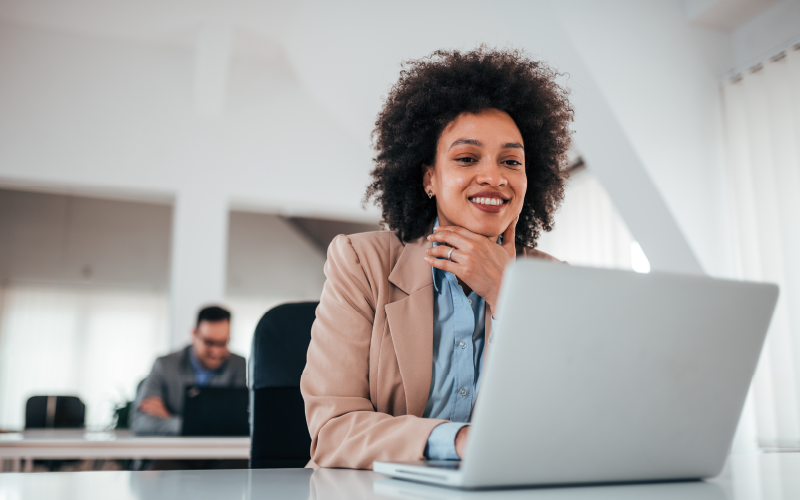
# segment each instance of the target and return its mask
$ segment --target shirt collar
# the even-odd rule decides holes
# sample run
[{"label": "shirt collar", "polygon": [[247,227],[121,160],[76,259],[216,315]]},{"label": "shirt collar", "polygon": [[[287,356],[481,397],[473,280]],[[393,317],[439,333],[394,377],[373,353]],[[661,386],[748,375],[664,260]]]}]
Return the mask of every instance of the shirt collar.
[{"label": "shirt collar", "polygon": [[202,373],[215,373],[217,370],[209,370],[204,367],[196,356],[193,347],[190,350],[190,360],[195,371]]}]

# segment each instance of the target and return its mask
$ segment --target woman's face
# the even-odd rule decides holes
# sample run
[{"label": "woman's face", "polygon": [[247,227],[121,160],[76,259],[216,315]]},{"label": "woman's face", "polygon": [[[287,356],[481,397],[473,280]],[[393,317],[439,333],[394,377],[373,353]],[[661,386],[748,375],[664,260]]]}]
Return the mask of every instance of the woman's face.
[{"label": "woman's face", "polygon": [[426,170],[423,183],[426,191],[432,190],[435,196],[440,225],[461,226],[475,233],[496,239],[520,214],[527,187],[524,148],[522,137],[513,119],[503,111],[491,109],[476,114],[464,113],[460,115],[444,129],[438,141],[435,166]]}]

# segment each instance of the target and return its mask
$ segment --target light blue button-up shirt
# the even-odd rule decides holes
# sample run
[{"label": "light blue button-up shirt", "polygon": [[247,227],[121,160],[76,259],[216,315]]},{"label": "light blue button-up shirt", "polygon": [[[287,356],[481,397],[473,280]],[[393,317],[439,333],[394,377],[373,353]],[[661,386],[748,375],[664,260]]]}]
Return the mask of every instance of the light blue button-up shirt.
[{"label": "light blue button-up shirt", "polygon": [[457,460],[454,441],[456,433],[469,422],[479,385],[485,338],[485,300],[473,291],[467,297],[454,274],[432,267],[434,290],[433,362],[431,386],[423,417],[445,419],[452,422],[437,425],[430,434],[425,451],[426,459]]},{"label": "light blue button-up shirt", "polygon": [[208,386],[212,377],[219,371],[217,370],[209,370],[203,367],[199,360],[196,356],[193,349],[190,351],[190,358],[194,373],[196,385],[202,387]]}]

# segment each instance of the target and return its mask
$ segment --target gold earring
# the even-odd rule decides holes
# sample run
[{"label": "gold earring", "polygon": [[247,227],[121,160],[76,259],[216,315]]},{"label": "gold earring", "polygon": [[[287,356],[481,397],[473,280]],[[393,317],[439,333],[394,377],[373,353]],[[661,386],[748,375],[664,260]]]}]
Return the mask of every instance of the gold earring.
[{"label": "gold earring", "polygon": [[429,197],[429,199],[432,199],[434,195],[432,191],[433,190],[429,190],[427,193]]}]

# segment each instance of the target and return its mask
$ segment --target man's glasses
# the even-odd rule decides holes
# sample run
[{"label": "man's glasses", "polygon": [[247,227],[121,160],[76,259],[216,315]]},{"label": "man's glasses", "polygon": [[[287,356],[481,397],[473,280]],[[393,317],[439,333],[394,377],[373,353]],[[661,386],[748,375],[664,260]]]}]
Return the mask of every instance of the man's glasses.
[{"label": "man's glasses", "polygon": [[216,347],[223,348],[227,347],[229,340],[221,341],[216,341],[209,339],[203,338],[199,339],[202,341],[205,346],[205,347],[210,348]]}]

